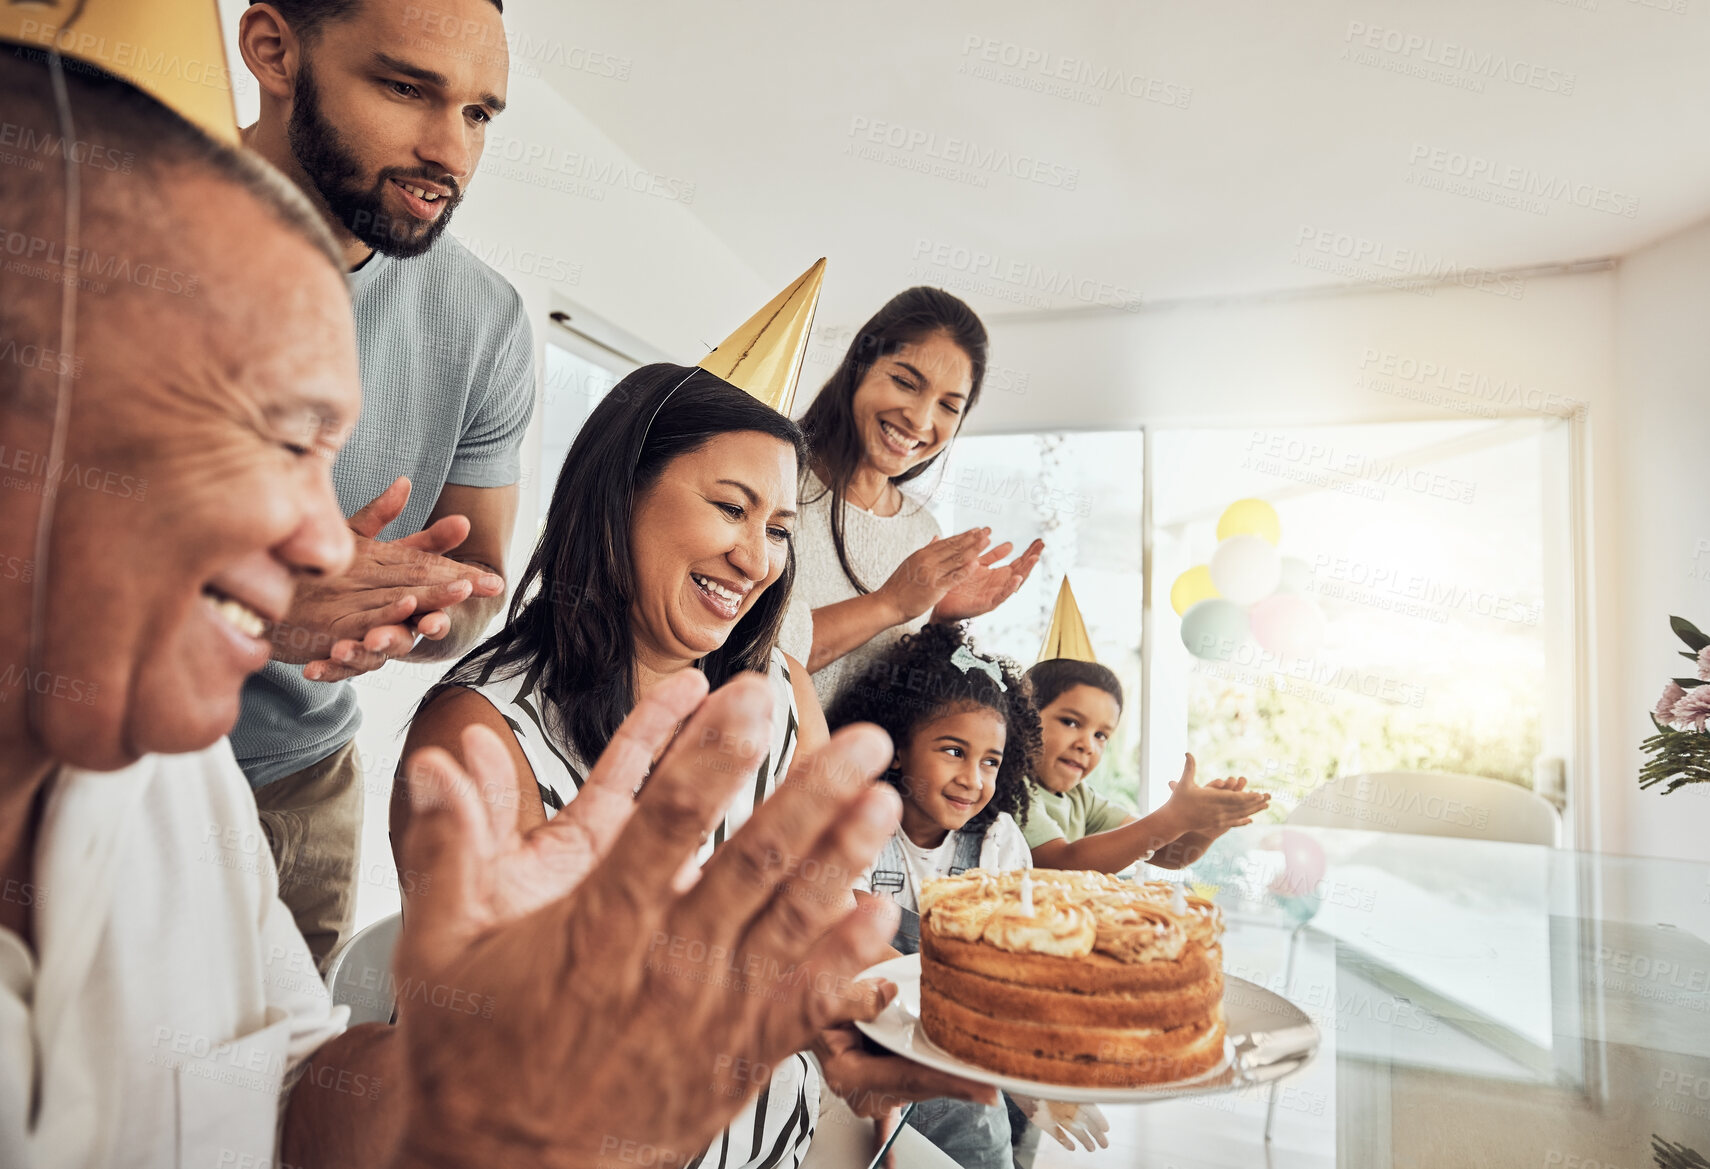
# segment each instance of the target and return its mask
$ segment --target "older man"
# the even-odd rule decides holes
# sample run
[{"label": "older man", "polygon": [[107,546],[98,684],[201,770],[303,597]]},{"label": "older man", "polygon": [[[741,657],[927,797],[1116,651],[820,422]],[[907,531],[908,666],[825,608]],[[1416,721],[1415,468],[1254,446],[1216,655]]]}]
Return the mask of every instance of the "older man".
[{"label": "older man", "polygon": [[[269,626],[289,612],[296,586],[345,572],[354,542],[333,493],[328,468],[358,414],[355,348],[339,256],[308,206],[258,162],[217,146],[134,87],[77,65],[57,79],[41,54],[0,47],[0,110],[33,154],[0,176],[0,442],[7,471],[0,517],[0,1094],[0,1164],[7,1166],[318,1166],[683,1164],[737,1111],[766,1067],[803,1046],[816,1030],[874,1010],[883,996],[848,979],[881,953],[894,923],[850,910],[839,875],[865,867],[898,822],[896,797],[870,783],[890,749],[873,731],[844,736],[806,763],[690,883],[685,866],[737,790],[752,779],[772,713],[765,683],[750,678],[709,697],[693,671],[643,701],[589,777],[574,810],[524,837],[512,808],[481,793],[512,788],[502,746],[476,731],[462,745],[473,776],[440,751],[412,761],[412,823],[400,850],[418,893],[396,963],[400,1023],[343,1030],[278,893],[248,787],[225,740],[244,678],[269,658]],[[77,0],[70,19],[161,7],[138,0]],[[523,915],[505,893],[545,882],[561,896]]]}]

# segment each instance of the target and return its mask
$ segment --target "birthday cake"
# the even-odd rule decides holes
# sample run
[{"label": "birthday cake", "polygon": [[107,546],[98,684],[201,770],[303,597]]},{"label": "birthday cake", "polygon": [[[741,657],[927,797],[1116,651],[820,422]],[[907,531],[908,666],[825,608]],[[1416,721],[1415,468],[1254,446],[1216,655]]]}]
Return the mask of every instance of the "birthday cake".
[{"label": "birthday cake", "polygon": [[1188,1078],[1216,1067],[1224,1055],[1221,954],[1222,916],[1215,904],[1162,882],[1138,884],[1093,872],[1036,869],[995,874],[978,869],[926,883],[921,893],[921,1022],[927,1036],[945,1051],[988,1070],[1041,1082],[1080,1086],[1136,1086]]}]

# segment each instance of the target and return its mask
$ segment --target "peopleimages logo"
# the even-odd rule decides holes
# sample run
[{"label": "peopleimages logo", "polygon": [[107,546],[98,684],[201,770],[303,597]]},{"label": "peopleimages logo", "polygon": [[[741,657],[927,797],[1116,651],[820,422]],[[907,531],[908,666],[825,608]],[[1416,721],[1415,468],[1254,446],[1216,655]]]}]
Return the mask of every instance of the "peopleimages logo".
[{"label": "peopleimages logo", "polygon": [[[509,55],[512,72],[531,77],[538,77],[544,68],[584,73],[624,81],[628,80],[633,66],[630,58],[553,38],[542,38],[525,31],[512,31],[492,22],[479,22],[457,14],[431,7],[409,5],[404,8],[404,25],[440,41],[457,40],[466,44],[461,57],[475,57],[477,50],[493,51],[503,47]],[[421,45],[427,43],[418,38],[415,43]]]},{"label": "peopleimages logo", "polygon": [[921,238],[916,240],[911,257],[917,265],[943,270],[976,281],[989,281],[997,285],[1008,285],[1025,294],[1034,294],[1042,306],[1049,306],[1048,296],[1069,297],[1082,302],[1136,312],[1143,305],[1140,293],[1124,286],[970,247]]},{"label": "peopleimages logo", "polygon": [[957,472],[954,482],[946,481],[933,494],[933,500],[950,500],[957,506],[999,515],[1007,504],[1027,502],[1036,512],[1087,517],[1091,515],[1091,500],[1082,493],[1048,485],[1042,481],[1020,474],[1006,475],[996,469],[965,467]]},{"label": "peopleimages logo", "polygon": [[61,282],[68,268],[101,292],[105,292],[107,282],[128,283],[140,288],[194,298],[199,284],[199,277],[148,263],[135,263],[128,257],[87,248],[66,248],[58,241],[0,227],[0,258],[7,270],[35,278]]},{"label": "peopleimages logo", "polygon": [[470,237],[456,236],[457,240],[481,261],[498,270],[527,276],[553,283],[575,285],[581,282],[582,266],[551,253],[529,248],[517,248],[509,244],[498,244]]},{"label": "peopleimages logo", "polygon": [[1524,299],[1525,278],[1508,273],[1461,265],[1446,256],[1418,248],[1404,247],[1338,230],[1303,224],[1297,231],[1295,243],[1295,263],[1402,287],[1416,287],[1429,293],[1432,284],[1455,285],[1514,300]]},{"label": "peopleimages logo", "polygon": [[1394,393],[1394,387],[1381,379],[1412,383],[1420,387],[1438,389],[1486,408],[1480,412],[1493,418],[1498,410],[1523,410],[1563,418],[1585,418],[1589,407],[1582,401],[1534,386],[1526,386],[1519,378],[1504,377],[1500,378],[1452,364],[1423,359],[1395,351],[1366,347],[1363,352],[1359,370],[1368,377],[1364,387]]},{"label": "peopleimages logo", "polygon": [[1578,75],[1521,57],[1473,47],[1406,30],[1370,25],[1360,21],[1350,21],[1344,36],[1343,60],[1482,92],[1486,81],[1501,81],[1564,96],[1572,96]]},{"label": "peopleimages logo", "polygon": [[12,338],[0,337],[0,363],[13,364],[28,369],[34,369],[60,376],[81,377],[84,366],[84,359],[81,355],[74,357],[31,342],[20,343]]},{"label": "peopleimages logo", "polygon": [[0,669],[0,700],[4,700],[15,689],[24,690],[39,696],[56,698],[83,705],[94,705],[98,691],[98,684],[42,670],[32,670],[25,666],[13,664]]},{"label": "peopleimages logo", "polygon": [[1391,824],[1397,823],[1401,814],[1483,831],[1488,826],[1489,812],[1487,808],[1377,779],[1369,775],[1339,777],[1328,781],[1307,795],[1301,803],[1335,812],[1347,810],[1344,805],[1350,804],[1392,814]]},{"label": "peopleimages logo", "polygon": [[[1409,156],[1410,175],[1436,175],[1463,183],[1465,191],[1449,185],[1441,188],[1454,193],[1473,193],[1482,188],[1511,194],[1527,209],[1534,203],[1554,202],[1631,219],[1636,217],[1639,205],[1638,196],[1521,165],[1415,142]],[[1415,185],[1430,185],[1411,178]]]},{"label": "peopleimages logo", "polygon": [[[114,39],[73,28],[23,19],[18,28],[18,40],[44,48],[51,44],[67,56],[98,63],[110,71],[132,70],[157,77],[169,77],[228,92],[244,92],[248,81],[247,74],[232,75],[223,59],[206,61],[171,50],[130,41]],[[79,62],[73,60],[67,67],[76,68]]]},{"label": "peopleimages logo", "polygon": [[1195,673],[1249,687],[1285,693],[1324,705],[1335,705],[1348,696],[1371,698],[1387,704],[1423,708],[1427,693],[1423,685],[1352,667],[1305,659],[1288,660],[1245,642],[1223,639],[1210,649],[1217,660],[1199,659],[1192,665]]},{"label": "peopleimages logo", "polygon": [[1374,563],[1321,553],[1316,557],[1306,591],[1312,594],[1446,623],[1451,612],[1461,612],[1516,624],[1537,625],[1541,618],[1541,602],[1516,598],[1415,572],[1399,565]]},{"label": "peopleimages logo", "polygon": [[9,448],[0,444],[0,473],[19,472],[0,479],[0,484],[9,489],[42,492],[50,482],[57,481],[61,486],[72,485],[119,498],[142,500],[146,495],[148,479],[71,461],[52,462],[46,455],[20,448]]},{"label": "peopleimages logo", "polygon": [[1293,465],[1307,467],[1350,482],[1370,483],[1464,504],[1473,503],[1477,483],[1433,472],[1385,457],[1379,457],[1289,435],[1254,430],[1251,434],[1243,465],[1273,474],[1272,466]]},{"label": "peopleimages logo", "polygon": [[[945,177],[955,177],[957,171],[970,172],[970,177],[996,174],[1072,192],[1079,185],[1080,169],[1039,157],[1033,153],[1014,151],[904,124],[856,115],[851,118],[849,133],[858,157],[911,169],[910,163],[918,161],[923,168],[939,164],[949,169]],[[895,152],[899,157],[887,156],[886,151]],[[883,149],[864,150],[865,146]]]},{"label": "peopleimages logo", "polygon": [[1119,95],[1185,110],[1190,106],[1193,88],[1128,69],[997,38],[968,34],[964,39],[959,74],[1065,98],[1091,105],[1102,105],[1105,95]]},{"label": "peopleimages logo", "polygon": [[695,199],[696,185],[692,182],[660,174],[623,162],[598,158],[576,151],[490,132],[487,139],[484,157],[489,163],[506,164],[522,168],[523,174],[510,173],[504,176],[546,186],[540,179],[559,178],[579,183],[584,188],[570,192],[598,200],[603,199],[605,189],[622,188],[637,193],[688,204]]},{"label": "peopleimages logo", "polygon": [[0,148],[10,148],[43,158],[69,158],[72,162],[95,170],[127,174],[132,172],[135,159],[134,152],[115,150],[109,147],[79,139],[67,140],[62,135],[7,121],[0,123]]}]

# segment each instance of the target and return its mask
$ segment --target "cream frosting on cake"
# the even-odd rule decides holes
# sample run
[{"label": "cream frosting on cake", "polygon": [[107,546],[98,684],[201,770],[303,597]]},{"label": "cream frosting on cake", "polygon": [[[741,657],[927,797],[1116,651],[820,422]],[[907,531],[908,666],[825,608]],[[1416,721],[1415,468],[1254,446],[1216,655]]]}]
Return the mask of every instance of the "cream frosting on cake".
[{"label": "cream frosting on cake", "polygon": [[1072,1085],[1135,1085],[1183,1078],[1214,1067],[1223,1057],[1221,913],[1213,903],[1165,882],[1134,883],[1102,873],[1038,869],[993,874],[978,869],[927,883],[922,892],[922,1023],[928,1036],[948,1051],[981,1066],[1025,1078]]}]

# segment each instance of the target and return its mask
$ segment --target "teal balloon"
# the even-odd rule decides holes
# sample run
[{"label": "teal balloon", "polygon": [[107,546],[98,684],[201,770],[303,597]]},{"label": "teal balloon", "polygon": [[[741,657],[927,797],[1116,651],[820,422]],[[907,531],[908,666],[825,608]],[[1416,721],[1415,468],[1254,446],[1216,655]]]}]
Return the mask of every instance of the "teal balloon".
[{"label": "teal balloon", "polygon": [[1245,607],[1223,598],[1214,598],[1201,601],[1192,606],[1183,617],[1181,631],[1184,644],[1191,654],[1206,660],[1227,660],[1238,645],[1249,636],[1249,623]]}]

